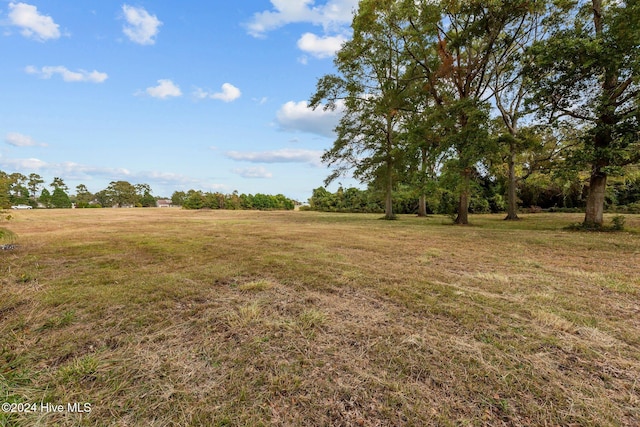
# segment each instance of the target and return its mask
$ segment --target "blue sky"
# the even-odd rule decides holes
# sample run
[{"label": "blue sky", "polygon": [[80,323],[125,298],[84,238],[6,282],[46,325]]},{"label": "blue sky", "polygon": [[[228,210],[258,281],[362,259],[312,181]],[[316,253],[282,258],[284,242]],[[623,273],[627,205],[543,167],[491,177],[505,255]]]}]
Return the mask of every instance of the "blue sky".
[{"label": "blue sky", "polygon": [[23,2],[0,0],[0,167],[4,172],[39,173],[49,184],[55,175],[63,178],[73,193],[76,185],[82,183],[95,193],[115,180],[150,184],[156,196],[170,196],[174,190],[200,189],[210,191],[283,194],[304,202],[329,173],[320,160],[323,150],[331,147],[339,112],[312,111],[305,107],[319,77],[334,70],[332,59],[340,44],[349,37],[349,25],[358,0],[245,0],[239,2],[68,0],[28,0]]}]

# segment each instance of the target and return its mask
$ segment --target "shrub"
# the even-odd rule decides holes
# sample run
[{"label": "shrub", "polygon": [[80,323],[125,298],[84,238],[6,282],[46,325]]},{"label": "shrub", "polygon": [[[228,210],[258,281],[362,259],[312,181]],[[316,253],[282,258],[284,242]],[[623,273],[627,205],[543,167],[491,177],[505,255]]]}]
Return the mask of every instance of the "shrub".
[{"label": "shrub", "polygon": [[16,237],[14,233],[8,229],[0,228],[0,244],[10,244],[14,242]]},{"label": "shrub", "polygon": [[611,229],[615,231],[620,231],[624,230],[625,222],[625,217],[621,215],[617,215],[612,218],[611,223],[612,221]]}]

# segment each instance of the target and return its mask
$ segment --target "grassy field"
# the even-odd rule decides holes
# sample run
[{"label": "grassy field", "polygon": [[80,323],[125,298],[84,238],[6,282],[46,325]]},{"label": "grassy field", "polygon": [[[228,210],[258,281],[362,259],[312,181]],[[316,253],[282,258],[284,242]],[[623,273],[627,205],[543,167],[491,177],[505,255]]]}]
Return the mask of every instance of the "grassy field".
[{"label": "grassy field", "polygon": [[3,225],[18,234],[17,250],[0,251],[0,402],[35,404],[35,413],[0,413],[1,426],[606,426],[640,425],[640,216],[627,216],[627,228],[634,232],[610,233],[568,232],[562,228],[583,218],[579,214],[525,214],[522,222],[506,223],[501,216],[471,216],[472,227],[451,226],[445,217],[418,218],[407,216],[391,222],[377,220],[379,216],[298,212],[185,211],[172,209],[100,209],[92,210],[41,210],[13,212],[15,219]]}]

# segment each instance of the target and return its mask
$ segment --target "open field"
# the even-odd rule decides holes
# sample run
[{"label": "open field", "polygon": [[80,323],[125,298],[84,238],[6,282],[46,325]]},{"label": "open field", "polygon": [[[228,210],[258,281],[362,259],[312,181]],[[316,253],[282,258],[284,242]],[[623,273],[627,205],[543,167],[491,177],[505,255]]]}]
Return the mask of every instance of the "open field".
[{"label": "open field", "polygon": [[[471,216],[472,227],[449,226],[445,217],[421,219],[407,216],[393,222],[376,220],[379,216],[301,212],[184,211],[171,209],[94,209],[13,212],[15,219],[3,225],[18,234],[18,249],[0,252],[0,402],[37,403],[35,413],[0,414],[1,426],[424,426],[640,426],[640,216],[627,216],[627,225],[634,233],[591,233],[563,231],[564,226],[582,219],[578,214],[525,214],[523,222],[505,223],[500,216]],[[90,403],[90,413],[43,412],[43,404]]]}]

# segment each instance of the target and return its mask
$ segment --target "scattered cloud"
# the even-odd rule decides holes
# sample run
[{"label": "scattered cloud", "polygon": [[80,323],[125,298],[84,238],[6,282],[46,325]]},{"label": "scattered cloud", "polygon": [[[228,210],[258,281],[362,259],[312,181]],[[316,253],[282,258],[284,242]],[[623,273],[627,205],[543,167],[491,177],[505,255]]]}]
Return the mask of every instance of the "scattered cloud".
[{"label": "scattered cloud", "polygon": [[279,149],[281,150],[267,151],[241,152],[237,151],[230,151],[226,153],[227,157],[233,160],[241,161],[245,161],[253,163],[306,163],[314,165],[320,165],[323,152],[316,150],[294,149]]},{"label": "scattered cloud", "polygon": [[[28,174],[37,170],[38,173],[64,177],[65,181],[92,181],[97,178],[105,181],[120,180],[125,180],[135,183],[145,182],[151,185],[175,187],[173,186],[206,185],[198,180],[184,175],[168,172],[151,171],[133,172],[124,168],[113,168],[92,166],[69,161],[63,162],[54,162],[50,163],[36,158],[20,159],[0,157],[0,169],[23,171]],[[222,187],[222,184],[205,184],[209,187]]]},{"label": "scattered cloud", "polygon": [[299,49],[317,58],[325,58],[332,57],[342,47],[343,43],[347,41],[347,38],[341,35],[320,37],[311,33],[306,33],[298,40],[297,44]]},{"label": "scattered cloud", "polygon": [[304,22],[322,26],[326,30],[338,28],[347,25],[351,22],[353,15],[353,11],[357,9],[358,4],[358,0],[327,0],[325,4],[316,6],[314,0],[271,0],[272,10],[255,13],[251,21],[246,26],[248,33],[255,37],[264,37],[267,32],[274,30],[291,23],[300,23]]},{"label": "scattered cloud", "polygon": [[200,88],[197,88],[193,95],[198,99],[206,99],[208,98],[221,100],[225,102],[231,102],[241,97],[241,93],[240,89],[229,83],[223,83],[221,92],[213,93],[208,92]]},{"label": "scattered cloud", "polygon": [[31,147],[35,146],[46,147],[48,144],[36,142],[32,137],[18,133],[13,132],[9,133],[5,136],[5,142],[10,145],[18,147]]},{"label": "scattered cloud", "polygon": [[39,13],[36,6],[31,5],[24,3],[15,3],[11,2],[9,5],[9,12],[8,17],[11,24],[21,28],[21,34],[25,37],[43,42],[50,39],[56,39],[60,37],[59,25],[55,23],[53,19],[49,16],[43,15]]},{"label": "scattered cloud", "polygon": [[160,185],[191,185],[199,183],[199,181],[193,178],[180,174],[169,172],[147,171],[136,173],[131,174],[139,181],[150,182]]},{"label": "scattered cloud", "polygon": [[156,98],[162,99],[166,99],[170,97],[179,97],[183,95],[179,87],[172,82],[171,80],[167,79],[161,79],[157,81],[158,85],[154,87],[147,88],[145,92],[150,96]]},{"label": "scattered cloud", "polygon": [[129,170],[121,168],[107,168],[90,166],[68,161],[66,162],[57,162],[52,163],[43,161],[35,158],[27,159],[0,159],[0,163],[3,167],[18,170],[33,171],[37,171],[41,173],[48,173],[55,176],[63,176],[65,180],[86,179],[93,177],[124,178],[132,175]]},{"label": "scattered cloud", "polygon": [[245,178],[256,179],[268,179],[273,177],[273,174],[267,170],[263,167],[252,167],[248,168],[234,169],[233,172]]},{"label": "scattered cloud", "polygon": [[126,23],[123,27],[124,34],[133,42],[142,45],[151,45],[155,44],[155,38],[159,32],[159,28],[163,23],[154,15],[149,14],[143,7],[136,7],[125,4],[122,7]]},{"label": "scattered cloud", "polygon": [[54,172],[58,175],[70,180],[87,179],[94,177],[105,177],[123,179],[127,179],[133,175],[128,169],[120,168],[114,168],[96,167],[68,161],[67,162],[53,163],[46,164],[45,169],[50,172]]},{"label": "scattered cloud", "polygon": [[327,137],[334,137],[334,128],[338,125],[343,109],[343,103],[339,102],[335,110],[325,110],[320,106],[314,110],[308,107],[307,101],[294,102],[295,101],[289,101],[281,107],[276,116],[277,122],[281,129],[287,131],[298,131],[311,133]]},{"label": "scattered cloud", "polygon": [[4,169],[23,170],[34,171],[34,170],[38,171],[45,168],[47,165],[47,163],[43,161],[36,158],[20,159],[6,159],[0,158],[0,165]]},{"label": "scattered cloud", "polygon": [[54,74],[59,74],[65,82],[82,82],[101,83],[108,79],[108,75],[105,73],[96,71],[96,70],[90,72],[85,70],[72,71],[63,66],[46,66],[39,69],[33,66],[27,66],[24,71],[30,74],[38,75],[44,79],[50,79]]},{"label": "scattered cloud", "polygon": [[222,86],[222,92],[216,93],[212,95],[212,98],[221,100],[225,102],[229,102],[233,101],[241,96],[241,91],[236,87],[228,83],[224,83]]},{"label": "scattered cloud", "polygon": [[207,190],[219,191],[222,190],[228,190],[229,186],[226,184],[213,183],[209,182],[201,181],[197,188],[201,188]]}]

